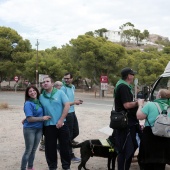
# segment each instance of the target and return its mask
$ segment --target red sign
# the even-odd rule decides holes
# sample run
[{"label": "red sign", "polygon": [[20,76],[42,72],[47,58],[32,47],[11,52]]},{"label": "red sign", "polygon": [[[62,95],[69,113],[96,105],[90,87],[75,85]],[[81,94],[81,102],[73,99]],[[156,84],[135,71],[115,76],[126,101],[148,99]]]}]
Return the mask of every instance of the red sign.
[{"label": "red sign", "polygon": [[16,76],[15,75],[14,79],[17,83],[18,80],[18,77]]},{"label": "red sign", "polygon": [[108,83],[108,77],[106,76],[101,76],[100,78],[100,82],[103,83]]}]

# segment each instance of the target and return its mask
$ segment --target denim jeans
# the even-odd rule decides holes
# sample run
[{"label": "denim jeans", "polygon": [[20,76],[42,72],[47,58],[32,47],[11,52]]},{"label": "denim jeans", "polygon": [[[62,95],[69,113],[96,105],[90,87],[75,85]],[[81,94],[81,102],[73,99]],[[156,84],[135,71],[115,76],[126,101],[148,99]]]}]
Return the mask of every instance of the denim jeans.
[{"label": "denim jeans", "polygon": [[[70,141],[69,130],[67,124],[64,124],[61,128],[57,129],[55,125],[46,126],[45,131],[45,151],[46,159],[48,166],[50,170],[56,170],[57,168],[57,162],[58,164],[57,157],[57,139],[59,140],[60,146],[60,153],[62,165],[63,170],[64,169],[70,169],[70,164],[71,164],[69,151],[70,145]],[[64,163],[63,165],[63,161],[64,159]]]},{"label": "denim jeans", "polygon": [[34,159],[36,150],[40,141],[42,134],[42,129],[34,128],[24,128],[23,131],[23,133],[25,141],[25,151],[22,158],[21,165],[21,170],[26,170],[26,167],[28,163],[28,168],[30,168],[30,170],[33,166]]}]

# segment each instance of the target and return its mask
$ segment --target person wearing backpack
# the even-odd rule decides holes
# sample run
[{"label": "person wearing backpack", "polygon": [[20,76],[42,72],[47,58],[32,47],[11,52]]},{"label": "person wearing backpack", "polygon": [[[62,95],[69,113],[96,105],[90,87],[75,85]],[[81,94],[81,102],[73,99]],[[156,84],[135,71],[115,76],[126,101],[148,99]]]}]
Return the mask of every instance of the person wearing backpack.
[{"label": "person wearing backpack", "polygon": [[153,127],[157,117],[160,114],[157,105],[158,104],[162,111],[166,111],[170,104],[170,91],[166,89],[160,89],[158,92],[156,99],[152,102],[147,102],[147,103],[144,107],[144,100],[142,99],[138,99],[138,105],[139,105],[137,113],[137,119],[142,120],[146,119],[145,120],[145,127],[144,127],[139,149],[138,160],[139,164],[142,166],[143,170],[165,170],[165,168],[166,164],[170,164],[170,138],[166,137],[157,136],[156,134],[154,135],[152,131],[152,127]]}]

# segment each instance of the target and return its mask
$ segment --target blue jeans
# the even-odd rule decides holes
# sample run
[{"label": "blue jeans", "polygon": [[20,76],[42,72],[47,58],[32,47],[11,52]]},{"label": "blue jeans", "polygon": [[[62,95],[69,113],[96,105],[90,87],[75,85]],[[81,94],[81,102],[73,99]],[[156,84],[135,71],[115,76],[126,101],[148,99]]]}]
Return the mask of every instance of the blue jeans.
[{"label": "blue jeans", "polygon": [[24,128],[23,131],[23,133],[25,141],[25,150],[24,154],[22,158],[21,165],[21,170],[26,170],[26,167],[28,163],[28,168],[30,168],[30,170],[33,166],[34,159],[36,150],[40,141],[42,134],[42,129],[38,128],[40,129],[34,128]]}]

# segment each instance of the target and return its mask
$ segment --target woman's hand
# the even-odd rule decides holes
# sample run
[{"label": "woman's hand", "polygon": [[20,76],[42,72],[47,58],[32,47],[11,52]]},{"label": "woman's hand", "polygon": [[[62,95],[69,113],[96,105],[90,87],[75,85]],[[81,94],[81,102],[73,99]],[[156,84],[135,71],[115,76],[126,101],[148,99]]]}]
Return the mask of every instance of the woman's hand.
[{"label": "woman's hand", "polygon": [[51,119],[51,116],[43,116],[43,120],[45,120],[43,121]]},{"label": "woman's hand", "polygon": [[27,119],[25,118],[20,122],[23,124],[25,123],[23,122]]}]

